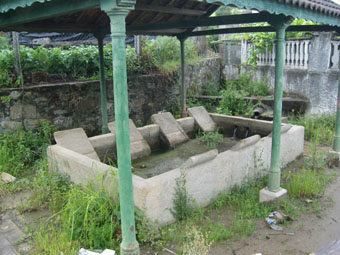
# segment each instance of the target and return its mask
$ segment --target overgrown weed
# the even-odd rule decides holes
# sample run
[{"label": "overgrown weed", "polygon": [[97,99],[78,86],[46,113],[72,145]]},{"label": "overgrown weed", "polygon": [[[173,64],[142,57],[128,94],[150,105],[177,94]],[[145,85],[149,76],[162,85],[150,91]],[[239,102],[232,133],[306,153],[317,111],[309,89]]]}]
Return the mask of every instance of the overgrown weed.
[{"label": "overgrown weed", "polygon": [[333,139],[335,127],[335,119],[336,119],[335,115],[327,114],[320,115],[314,115],[306,117],[302,116],[295,118],[291,116],[289,119],[290,124],[300,125],[305,127],[305,140],[311,141],[315,140],[316,136],[318,136],[318,143],[325,145],[330,145]]},{"label": "overgrown weed", "polygon": [[197,135],[196,134],[196,138],[198,138],[200,142],[204,144],[211,149],[217,148],[215,147],[222,142],[223,142],[224,138],[223,135],[218,132],[218,130],[214,132],[205,132],[199,131]]}]

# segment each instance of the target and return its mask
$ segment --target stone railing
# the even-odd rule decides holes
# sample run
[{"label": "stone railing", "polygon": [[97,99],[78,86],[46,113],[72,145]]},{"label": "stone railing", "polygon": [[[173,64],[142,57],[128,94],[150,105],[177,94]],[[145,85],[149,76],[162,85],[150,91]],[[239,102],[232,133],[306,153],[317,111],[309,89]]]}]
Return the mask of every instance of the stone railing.
[{"label": "stone railing", "polygon": [[[303,68],[307,69],[309,60],[309,49],[311,43],[309,39],[301,39],[297,40],[290,40],[286,41],[285,46],[285,66],[295,68]],[[264,53],[259,54],[257,64],[260,66],[275,66],[275,44],[271,49],[267,48]],[[251,53],[251,47],[254,47],[253,44],[243,39],[242,44],[242,54],[243,58],[242,59],[242,63],[247,63]]]}]

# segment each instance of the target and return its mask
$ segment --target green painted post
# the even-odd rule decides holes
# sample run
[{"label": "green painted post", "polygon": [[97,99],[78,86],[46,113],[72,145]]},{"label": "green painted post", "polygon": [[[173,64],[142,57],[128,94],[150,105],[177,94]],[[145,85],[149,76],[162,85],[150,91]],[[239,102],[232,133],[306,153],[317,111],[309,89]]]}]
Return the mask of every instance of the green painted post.
[{"label": "green painted post", "polygon": [[285,34],[286,29],[289,24],[283,16],[278,16],[271,24],[276,30],[276,48],[275,71],[275,77],[274,100],[274,115],[272,135],[272,141],[271,160],[269,178],[268,189],[272,192],[276,192],[280,190],[280,179],[281,175],[280,162],[280,154],[281,132],[282,105],[283,87],[284,60]]},{"label": "green painted post", "polygon": [[101,103],[102,123],[102,134],[106,134],[110,132],[108,128],[108,124],[107,105],[107,95],[106,86],[104,64],[103,42],[105,35],[106,34],[97,34],[95,35],[98,41],[99,59],[100,82],[100,87]]},{"label": "green painted post", "polygon": [[126,26],[125,19],[129,11],[125,9],[114,9],[107,12],[111,21],[111,25],[113,68],[114,92],[115,117],[116,127],[116,138],[118,162],[119,190],[121,216],[122,234],[122,241],[120,249],[122,255],[138,255],[140,254],[138,242],[136,240],[136,234],[134,214],[133,187],[132,181],[130,147],[129,124],[128,99],[126,60],[126,47],[125,43],[126,33]]},{"label": "green painted post", "polygon": [[339,76],[338,94],[337,109],[336,123],[335,128],[335,134],[333,142],[333,146],[332,147],[333,151],[340,152],[340,74]]},{"label": "green painted post", "polygon": [[181,96],[180,101],[181,101],[182,117],[187,117],[186,104],[186,96],[185,77],[185,39],[186,41],[187,37],[178,37],[178,38],[180,42],[181,61],[181,84],[180,88],[181,92]]}]

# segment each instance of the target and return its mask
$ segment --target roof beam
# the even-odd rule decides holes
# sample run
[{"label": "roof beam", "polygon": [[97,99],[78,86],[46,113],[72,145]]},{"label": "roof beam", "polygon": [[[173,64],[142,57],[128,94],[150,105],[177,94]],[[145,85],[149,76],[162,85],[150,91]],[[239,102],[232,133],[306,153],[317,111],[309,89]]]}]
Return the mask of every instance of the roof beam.
[{"label": "roof beam", "polygon": [[[22,24],[32,22],[38,20],[46,19],[54,17],[81,11],[97,8],[99,7],[100,0],[75,0],[71,1],[65,0],[56,1],[48,2],[44,4],[36,3],[30,7],[24,8],[19,8],[14,11],[10,11],[6,13],[0,15],[0,27],[13,26],[17,24]],[[43,6],[43,11],[41,10]]]},{"label": "roof beam", "polygon": [[[223,34],[245,33],[267,32],[274,32],[276,31],[273,27],[269,26],[263,26],[261,27],[237,27],[233,28],[217,29],[210,30],[196,31],[188,33],[184,33],[180,35],[182,36],[202,36],[206,35]],[[286,31],[289,32],[315,32],[319,31],[320,32],[339,31],[339,28],[333,26],[323,25],[297,25],[295,26],[289,26]]]},{"label": "roof beam", "polygon": [[250,14],[232,15],[215,17],[196,19],[186,20],[174,22],[167,22],[151,24],[144,25],[128,26],[127,29],[128,32],[131,33],[142,31],[159,30],[167,29],[182,28],[192,28],[204,26],[222,25],[233,24],[242,24],[249,23],[264,22],[268,21],[269,15],[265,13],[259,13],[255,14]]},{"label": "roof beam", "polygon": [[135,8],[135,9],[139,11],[146,11],[162,13],[179,15],[198,16],[200,16],[206,14],[206,11],[195,10],[191,9],[179,8],[171,7],[167,7],[152,5],[146,5],[138,4],[138,2]]}]

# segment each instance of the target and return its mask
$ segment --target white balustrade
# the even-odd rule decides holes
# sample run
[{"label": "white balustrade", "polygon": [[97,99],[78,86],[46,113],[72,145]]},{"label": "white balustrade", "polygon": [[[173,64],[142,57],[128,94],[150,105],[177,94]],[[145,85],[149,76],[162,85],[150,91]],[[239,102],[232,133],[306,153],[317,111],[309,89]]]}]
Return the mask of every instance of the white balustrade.
[{"label": "white balustrade", "polygon": [[[285,44],[285,51],[284,58],[286,67],[299,68],[308,69],[309,54],[310,40],[288,40]],[[257,64],[260,66],[268,65],[273,67],[275,64],[275,44],[272,49],[266,48],[263,53],[258,54],[258,60]],[[249,42],[244,40],[242,43],[242,49],[247,52],[243,59],[241,63],[246,63],[251,56],[251,52],[250,48],[255,46]],[[337,59],[333,60],[339,62],[339,54],[337,54]],[[340,41],[339,41],[336,47],[340,47]]]}]

